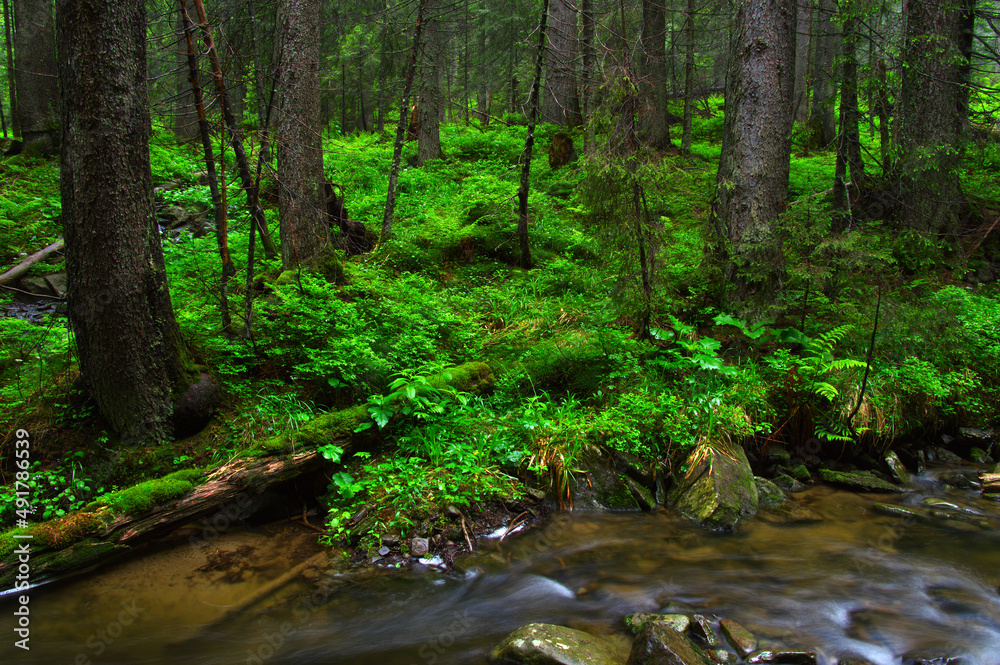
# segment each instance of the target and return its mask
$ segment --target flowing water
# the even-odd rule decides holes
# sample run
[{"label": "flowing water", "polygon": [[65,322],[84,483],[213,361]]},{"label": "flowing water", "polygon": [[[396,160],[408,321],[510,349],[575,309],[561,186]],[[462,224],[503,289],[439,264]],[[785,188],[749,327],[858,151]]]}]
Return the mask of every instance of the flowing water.
[{"label": "flowing water", "polygon": [[[930,474],[920,477],[905,495],[861,495],[820,485],[795,495],[793,512],[761,514],[730,535],[705,532],[668,510],[649,513],[581,513],[556,515],[539,528],[487,545],[458,570],[445,574],[423,566],[418,571],[359,574],[337,565],[298,578],[249,606],[244,599],[316,552],[313,533],[292,525],[230,530],[203,548],[191,547],[185,534],[137,558],[53,587],[31,590],[31,652],[15,650],[10,632],[0,647],[0,663],[237,663],[434,665],[483,662],[483,655],[507,633],[528,622],[556,623],[599,633],[622,633],[622,616],[635,611],[698,611],[739,620],[769,644],[816,649],[823,665],[854,655],[880,665],[899,663],[901,654],[920,647],[942,647],[976,665],[1000,665],[1000,505],[969,490],[950,489]],[[941,517],[925,521],[884,515],[872,509],[876,501],[921,507],[936,500]]]}]

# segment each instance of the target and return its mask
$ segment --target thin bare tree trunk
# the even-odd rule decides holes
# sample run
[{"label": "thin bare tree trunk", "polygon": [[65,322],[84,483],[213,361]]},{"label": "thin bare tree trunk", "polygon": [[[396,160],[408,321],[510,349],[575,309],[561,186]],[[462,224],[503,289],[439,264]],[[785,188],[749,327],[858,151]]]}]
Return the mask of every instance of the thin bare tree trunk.
[{"label": "thin bare tree trunk", "polygon": [[[5,31],[5,35],[7,62],[8,84],[9,99],[12,107],[16,99],[16,88],[15,77],[11,75],[14,70],[13,47],[13,15],[10,8],[10,0],[3,0],[3,4]],[[16,113],[12,113],[12,125],[11,129],[14,138],[20,138],[20,128]]]},{"label": "thin bare tree trunk", "polygon": [[259,196],[256,185],[251,175],[247,157],[239,128],[228,100],[222,69],[209,27],[203,0],[194,0],[199,20],[199,26],[202,32],[212,66],[214,82],[217,88],[225,120],[231,136],[239,174],[245,191],[246,191],[252,220],[261,236],[266,258],[271,259],[278,256],[277,248],[271,238],[263,212],[259,204]]},{"label": "thin bare tree trunk", "polygon": [[549,0],[543,0],[543,5],[540,23],[535,72],[529,96],[529,118],[524,148],[522,154],[522,166],[520,180],[520,186],[517,192],[519,203],[517,230],[520,246],[520,267],[526,270],[532,267],[528,234],[528,201],[530,189],[530,169],[534,140],[535,125],[537,120],[539,108],[539,91],[546,50],[545,46],[547,22],[549,10]]},{"label": "thin bare tree trunk", "polygon": [[228,298],[228,283],[235,275],[235,268],[231,258],[228,246],[228,228],[225,208],[219,188],[208,121],[205,113],[193,35],[196,27],[188,12],[186,0],[180,0],[180,15],[186,44],[189,79],[203,147],[215,220],[215,231],[222,264],[222,271],[219,288],[222,332],[227,338],[231,333],[231,321]]},{"label": "thin bare tree trunk", "polygon": [[590,124],[590,118],[592,111],[592,99],[595,74],[594,70],[595,56],[594,46],[596,21],[594,17],[593,0],[582,0],[581,11],[582,63],[581,97],[584,126],[584,152],[591,153],[597,148],[593,128]]},{"label": "thin bare tree trunk", "polygon": [[397,125],[393,156],[390,173],[386,203],[383,218],[380,241],[383,242],[390,237],[395,203],[395,188],[397,183],[406,128],[408,119],[409,103],[423,24],[424,14],[427,0],[419,0],[414,37],[401,103],[400,115]]},{"label": "thin bare tree trunk", "polygon": [[695,0],[687,0],[687,6],[683,31],[685,36],[685,80],[682,140],[680,149],[682,154],[690,154],[691,150],[692,128],[694,105],[695,47],[694,18],[696,9]]}]

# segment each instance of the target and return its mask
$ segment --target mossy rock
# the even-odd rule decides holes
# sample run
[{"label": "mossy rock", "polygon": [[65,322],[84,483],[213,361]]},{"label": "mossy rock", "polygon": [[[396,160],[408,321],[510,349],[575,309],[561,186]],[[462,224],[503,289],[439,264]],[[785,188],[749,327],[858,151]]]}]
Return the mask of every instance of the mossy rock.
[{"label": "mossy rock", "polygon": [[758,495],[758,507],[770,509],[776,508],[786,501],[786,496],[780,487],[772,481],[759,477],[754,478],[757,487]]},{"label": "mossy rock", "polygon": [[598,446],[586,445],[572,462],[573,466],[581,471],[574,474],[572,489],[572,504],[575,509],[621,511],[637,511],[641,509],[628,484],[629,479],[617,471],[613,460]]},{"label": "mossy rock", "polygon": [[688,472],[678,480],[667,498],[685,515],[712,529],[732,529],[742,517],[756,514],[759,499],[756,483],[743,448],[737,444],[720,441],[698,446],[687,459]]},{"label": "mossy rock", "polygon": [[562,626],[538,623],[526,625],[510,634],[487,655],[487,662],[496,665],[507,665],[513,663],[528,665],[622,665],[629,657],[629,641],[623,636],[598,636]]},{"label": "mossy rock", "polygon": [[825,482],[849,488],[853,490],[865,492],[905,492],[904,488],[889,482],[868,471],[836,471],[828,469],[819,469],[819,475]]}]

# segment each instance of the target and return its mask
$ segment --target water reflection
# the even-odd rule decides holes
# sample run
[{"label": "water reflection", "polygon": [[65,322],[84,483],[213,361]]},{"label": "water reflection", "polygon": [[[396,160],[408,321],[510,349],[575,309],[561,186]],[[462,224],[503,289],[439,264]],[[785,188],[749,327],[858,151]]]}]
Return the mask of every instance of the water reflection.
[{"label": "water reflection", "polygon": [[[902,653],[920,647],[943,647],[979,665],[1000,664],[1000,528],[1000,506],[969,491],[948,489],[929,476],[917,480],[917,490],[898,497],[864,496],[821,486],[796,495],[794,509],[760,516],[733,534],[708,534],[667,511],[644,514],[579,514],[558,516],[547,529],[532,531],[468,560],[465,571],[444,575],[431,572],[354,577],[334,571],[319,578],[330,590],[317,593],[316,581],[299,583],[233,617],[218,619],[266,575],[264,571],[240,584],[164,574],[173,565],[150,557],[109,570],[98,577],[39,593],[33,609],[39,647],[29,662],[71,663],[77,653],[101,663],[362,663],[411,664],[480,663],[485,652],[511,630],[532,621],[557,623],[596,632],[619,632],[622,615],[636,611],[701,611],[737,619],[770,644],[815,648],[825,664],[853,655],[883,665],[897,664]],[[982,520],[974,525],[957,519],[908,519],[877,513],[871,506],[881,500],[919,508],[928,497],[946,501]],[[98,655],[86,640],[107,625],[131,594],[145,608],[140,617]],[[312,551],[303,543],[294,553],[285,546],[260,556],[288,559],[274,563],[275,569],[289,568]],[[7,663],[8,646],[0,647]]]}]

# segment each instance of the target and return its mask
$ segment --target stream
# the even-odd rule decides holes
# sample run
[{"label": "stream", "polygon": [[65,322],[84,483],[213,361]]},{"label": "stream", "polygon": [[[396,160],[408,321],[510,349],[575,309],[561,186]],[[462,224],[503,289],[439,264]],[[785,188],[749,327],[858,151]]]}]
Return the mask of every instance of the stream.
[{"label": "stream", "polygon": [[[623,632],[622,616],[637,611],[701,612],[739,620],[766,644],[815,649],[822,665],[853,656],[881,665],[899,664],[901,655],[914,649],[943,647],[969,665],[1000,665],[1000,504],[971,490],[949,488],[933,471],[917,478],[903,495],[860,494],[819,485],[793,495],[794,511],[759,514],[732,534],[708,533],[667,509],[648,513],[560,513],[535,529],[498,541],[481,540],[482,549],[447,574],[425,565],[410,571],[356,572],[337,560],[312,570],[254,604],[242,608],[244,599],[318,552],[314,533],[294,523],[232,528],[200,548],[189,544],[196,525],[136,557],[59,584],[30,590],[31,652],[14,648],[10,631],[0,646],[0,663],[166,663],[221,664],[238,663],[434,665],[484,662],[482,656],[506,634],[528,622],[556,623],[597,633]],[[922,507],[933,501],[951,504],[941,519],[919,520],[881,514],[872,508],[876,502]],[[10,623],[11,598],[0,609]]]}]

